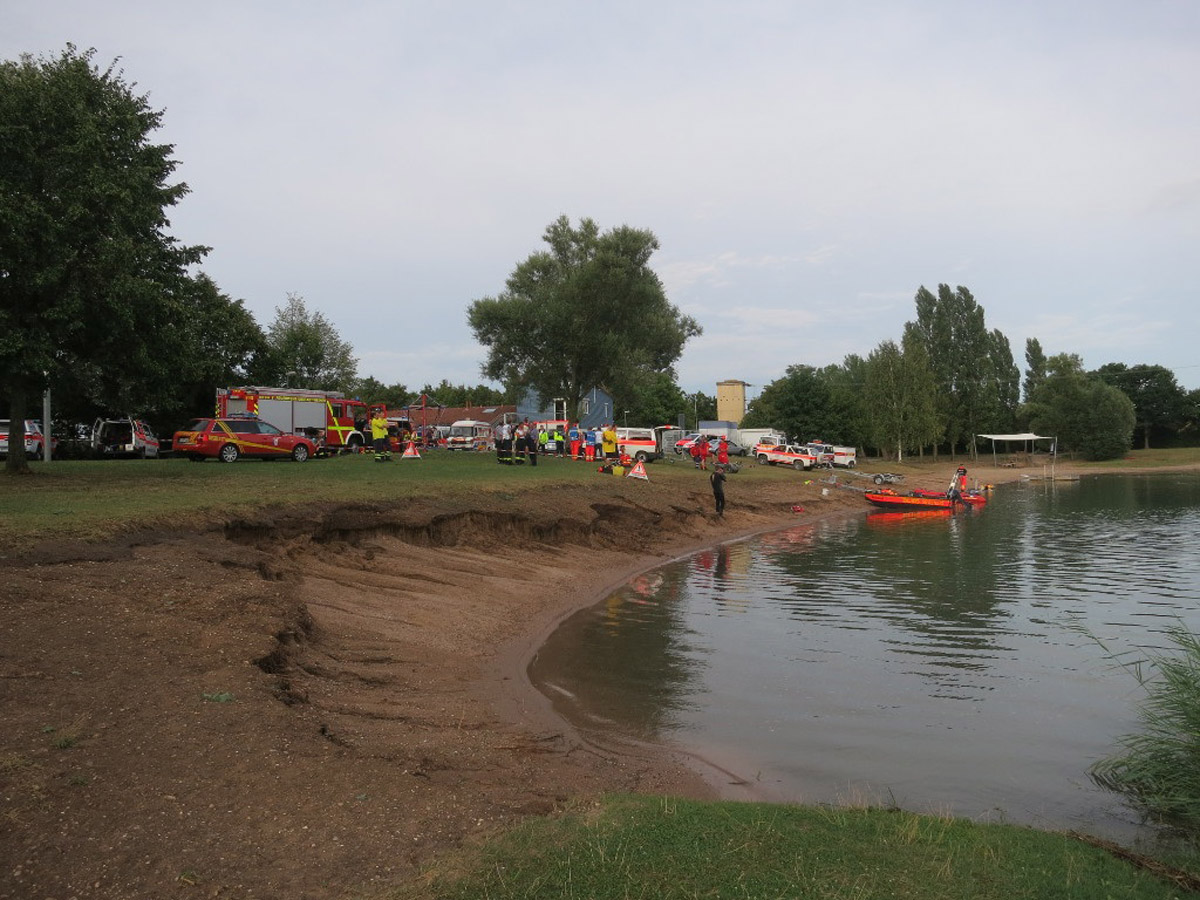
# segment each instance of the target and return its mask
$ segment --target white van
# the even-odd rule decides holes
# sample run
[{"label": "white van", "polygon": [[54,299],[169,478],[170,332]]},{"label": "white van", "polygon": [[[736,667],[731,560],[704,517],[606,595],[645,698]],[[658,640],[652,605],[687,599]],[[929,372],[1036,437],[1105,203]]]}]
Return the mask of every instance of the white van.
[{"label": "white van", "polygon": [[658,432],[651,428],[629,427],[617,427],[616,432],[619,452],[641,462],[653,460],[662,456],[661,446],[658,440]]},{"label": "white van", "polygon": [[92,450],[100,455],[112,457],[127,456],[142,458],[154,458],[160,455],[160,442],[146,422],[130,418],[97,419],[92,430]]},{"label": "white van", "polygon": [[472,450],[489,451],[494,449],[494,433],[491,425],[485,422],[477,420],[459,420],[451,424],[445,447],[450,450]]}]

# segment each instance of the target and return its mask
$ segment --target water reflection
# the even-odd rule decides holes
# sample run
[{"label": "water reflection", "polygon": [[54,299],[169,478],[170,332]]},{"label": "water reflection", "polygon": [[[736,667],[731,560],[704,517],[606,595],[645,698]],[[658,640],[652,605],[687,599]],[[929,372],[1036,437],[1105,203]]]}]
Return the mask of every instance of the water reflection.
[{"label": "water reflection", "polygon": [[835,800],[849,792],[880,792],[904,805],[1122,836],[1136,817],[1086,779],[1088,764],[1111,751],[1115,737],[1133,730],[1138,689],[1129,677],[1108,663],[1092,635],[1116,652],[1165,647],[1164,628],[1178,620],[1199,630],[1200,563],[1191,545],[1200,522],[1200,480],[1192,475],[1014,486],[999,490],[985,511],[971,515],[871,516],[792,529],[711,549],[634,581],[596,608],[572,618],[541,652],[530,673],[563,713],[586,725],[616,728],[646,738],[676,740],[738,772],[751,773],[764,794],[790,800]]}]

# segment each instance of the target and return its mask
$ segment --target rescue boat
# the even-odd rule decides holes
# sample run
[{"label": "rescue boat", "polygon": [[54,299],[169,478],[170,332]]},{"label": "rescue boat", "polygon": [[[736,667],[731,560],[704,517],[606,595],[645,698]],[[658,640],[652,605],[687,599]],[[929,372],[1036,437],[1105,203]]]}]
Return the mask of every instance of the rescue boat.
[{"label": "rescue boat", "polygon": [[914,511],[943,509],[952,510],[958,505],[974,506],[986,502],[986,497],[965,494],[961,499],[953,499],[945,494],[928,491],[914,491],[907,494],[899,494],[893,491],[885,489],[878,491],[864,491],[864,496],[871,504],[885,509]]},{"label": "rescue boat", "polygon": [[[968,490],[960,495],[961,501],[971,504],[973,506],[983,506],[987,501],[987,497],[984,492],[976,490]],[[913,495],[918,497],[949,498],[947,493],[917,488],[910,491]]]}]

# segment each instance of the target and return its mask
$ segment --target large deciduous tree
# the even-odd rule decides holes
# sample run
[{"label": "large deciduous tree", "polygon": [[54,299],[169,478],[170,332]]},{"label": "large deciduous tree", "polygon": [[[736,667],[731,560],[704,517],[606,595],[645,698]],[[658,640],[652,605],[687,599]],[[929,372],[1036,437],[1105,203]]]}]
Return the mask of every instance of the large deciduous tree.
[{"label": "large deciduous tree", "polygon": [[[0,393],[7,398],[9,418],[18,432],[30,404],[59,373],[154,367],[171,323],[186,321],[187,267],[201,259],[206,248],[183,246],[167,234],[167,210],[187,193],[186,184],[169,182],[177,164],[172,158],[173,146],[150,142],[163,117],[111,66],[102,71],[92,63],[93,50],[81,53],[72,45],[54,59],[28,57],[0,63]],[[11,472],[28,471],[21,440],[11,441],[6,469]]]},{"label": "large deciduous tree", "polygon": [[1063,449],[1080,453],[1085,459],[1098,460],[1116,458],[1131,449],[1135,420],[1134,403],[1119,389],[1106,383],[1098,376],[1084,372],[1081,360],[1076,354],[1058,354],[1046,360],[1046,377],[1035,390],[1024,411],[1033,430],[1056,438]]},{"label": "large deciduous tree", "polygon": [[476,300],[469,308],[468,321],[477,339],[489,351],[482,369],[484,376],[506,384],[533,389],[543,400],[563,397],[572,416],[578,415],[581,398],[594,387],[603,387],[616,397],[633,397],[637,389],[658,373],[674,374],[673,367],[688,339],[702,332],[698,324],[669,303],[660,280],[648,263],[660,244],[651,231],[621,226],[602,233],[594,221],[584,218],[575,229],[564,215],[547,227],[543,238],[549,249],[533,253],[513,270],[501,295]]},{"label": "large deciduous tree", "polygon": [[337,331],[319,311],[309,312],[303,296],[290,292],[283,307],[277,307],[275,320],[267,329],[267,339],[277,376],[286,382],[288,386],[319,390],[353,392],[357,377],[357,362],[350,344],[342,340]]},{"label": "large deciduous tree", "polygon": [[1156,429],[1163,431],[1177,428],[1186,418],[1186,392],[1178,385],[1174,373],[1160,365],[1137,365],[1130,367],[1120,363],[1109,363],[1099,368],[1096,374],[1107,383],[1122,390],[1133,403],[1138,424],[1142,431],[1144,449],[1150,449],[1151,432]]}]

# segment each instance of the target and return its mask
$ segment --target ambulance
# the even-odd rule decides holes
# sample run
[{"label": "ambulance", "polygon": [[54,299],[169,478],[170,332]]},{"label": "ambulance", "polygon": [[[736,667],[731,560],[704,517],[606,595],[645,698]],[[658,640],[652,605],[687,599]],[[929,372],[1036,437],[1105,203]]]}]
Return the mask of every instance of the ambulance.
[{"label": "ambulance", "polygon": [[466,419],[457,421],[451,424],[445,445],[447,450],[465,450],[488,451],[494,449],[494,432],[492,427],[489,423],[477,420]]},{"label": "ambulance", "polygon": [[643,463],[660,458],[663,454],[659,438],[659,432],[652,428],[630,427],[616,427],[618,451],[622,455]]}]

